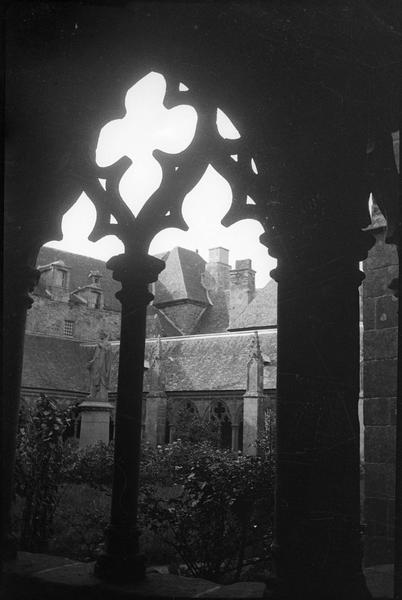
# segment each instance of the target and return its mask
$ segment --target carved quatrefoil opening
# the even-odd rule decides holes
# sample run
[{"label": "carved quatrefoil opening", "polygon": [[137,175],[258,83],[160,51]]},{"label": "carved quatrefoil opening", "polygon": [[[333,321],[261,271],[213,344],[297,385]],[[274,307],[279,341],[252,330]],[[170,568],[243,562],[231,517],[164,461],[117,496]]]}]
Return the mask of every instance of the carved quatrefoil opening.
[{"label": "carved quatrefoil opening", "polygon": [[[254,219],[261,222],[262,186],[246,135],[241,130],[241,124],[231,118],[191,83],[164,77],[159,73],[152,72],[140,80],[127,92],[125,101],[126,113],[123,117],[109,122],[100,131],[97,148],[93,152],[94,162],[83,166],[83,187],[86,195],[96,208],[96,220],[88,239],[97,243],[107,236],[116,236],[124,245],[126,252],[148,252],[153,239],[172,229],[186,231],[194,223],[195,203],[199,206],[197,225],[205,221],[205,230],[209,230],[209,224],[215,208],[219,207],[216,217],[226,228],[242,220]],[[214,181],[214,192],[208,191],[203,184]],[[218,189],[224,190],[221,197]],[[256,240],[262,231],[257,231]]]}]

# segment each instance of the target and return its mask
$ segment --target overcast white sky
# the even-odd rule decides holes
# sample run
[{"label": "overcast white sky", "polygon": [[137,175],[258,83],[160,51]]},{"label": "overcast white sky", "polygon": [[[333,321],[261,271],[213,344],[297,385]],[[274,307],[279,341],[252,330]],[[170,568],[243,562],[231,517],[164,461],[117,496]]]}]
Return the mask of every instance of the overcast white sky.
[{"label": "overcast white sky", "polygon": [[[185,104],[168,110],[162,104],[166,87],[165,79],[160,73],[150,73],[128,91],[125,102],[126,112],[124,118],[109,122],[100,132],[96,158],[99,166],[109,166],[125,154],[134,162],[120,181],[120,194],[135,215],[160,184],[162,175],[161,167],[151,154],[155,148],[174,153],[184,150],[190,143],[194,135],[197,117],[195,109]],[[190,229],[186,232],[172,228],[163,231],[156,236],[151,244],[150,253],[155,254],[180,246],[193,250],[197,249],[202,257],[208,261],[208,249],[221,245],[229,250],[230,264],[234,267],[236,259],[251,258],[256,274],[257,288],[265,285],[269,278],[269,272],[277,262],[269,256],[266,248],[259,243],[258,239],[263,230],[260,224],[253,220],[244,220],[226,229],[219,223],[230,207],[232,195],[230,185],[210,166],[198,184],[186,197],[183,204],[183,216]],[[88,237],[95,223],[96,213],[95,207],[86,195],[82,194],[74,205],[64,216],[62,226],[64,240],[48,242],[49,246],[105,260],[124,251],[123,244],[114,236],[107,236],[95,243],[89,241]],[[235,139],[241,136],[225,114],[218,110],[218,132],[225,138]]]}]

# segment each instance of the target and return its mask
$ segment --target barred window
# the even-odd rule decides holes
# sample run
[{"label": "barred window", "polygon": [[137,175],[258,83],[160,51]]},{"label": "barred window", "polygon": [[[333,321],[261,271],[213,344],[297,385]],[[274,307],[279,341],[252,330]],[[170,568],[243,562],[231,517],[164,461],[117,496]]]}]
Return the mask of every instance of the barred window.
[{"label": "barred window", "polygon": [[74,322],[69,320],[65,320],[64,323],[64,335],[67,336],[72,337],[73,335],[73,328]]}]

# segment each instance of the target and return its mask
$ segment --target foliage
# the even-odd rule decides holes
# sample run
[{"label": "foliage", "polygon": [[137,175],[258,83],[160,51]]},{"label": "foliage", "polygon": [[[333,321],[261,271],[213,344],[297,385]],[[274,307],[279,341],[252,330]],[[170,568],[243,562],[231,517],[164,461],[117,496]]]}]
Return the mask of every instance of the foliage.
[{"label": "foliage", "polygon": [[143,464],[142,490],[140,500],[142,527],[150,527],[154,533],[172,545],[180,560],[186,564],[189,574],[217,581],[228,580],[228,573],[231,580],[239,579],[246,558],[267,556],[271,526],[270,519],[273,502],[271,458],[236,456],[231,451],[215,449],[210,443],[191,444],[180,441],[149,451]]},{"label": "foliage", "polygon": [[257,440],[257,447],[259,454],[267,458],[269,457],[274,458],[275,450],[276,422],[276,417],[275,413],[273,409],[267,409],[264,414],[264,424],[263,429]]},{"label": "foliage", "polygon": [[175,421],[175,432],[176,438],[180,439],[185,442],[201,443],[199,442],[209,441],[213,446],[218,447],[220,440],[220,430],[219,425],[216,421],[205,419],[201,419],[197,411],[191,412],[186,406],[177,411]]},{"label": "foliage", "polygon": [[85,484],[70,484],[62,484],[59,489],[60,499],[54,516],[53,535],[49,541],[49,552],[59,555],[64,555],[77,560],[85,561],[94,560],[102,549],[104,538],[104,531],[109,522],[111,501],[110,494]]},{"label": "foliage", "polygon": [[68,455],[64,464],[63,481],[67,483],[80,484],[84,484],[104,492],[110,493],[110,489],[112,484],[114,451],[114,443],[107,445],[102,442],[74,451]]},{"label": "foliage", "polygon": [[40,551],[45,549],[52,530],[52,522],[58,499],[58,487],[61,481],[65,453],[63,449],[62,435],[69,422],[67,411],[58,409],[56,404],[42,393],[31,411],[23,406],[20,416],[20,427],[17,437],[16,468],[16,492],[24,501],[21,520],[20,544],[22,549],[30,551]]},{"label": "foliage", "polygon": [[[192,442],[191,423],[188,436],[171,444],[155,447],[145,444],[142,451],[140,475],[139,520],[142,547],[151,561],[185,564],[187,574],[222,582],[238,580],[243,574],[245,565],[268,559],[273,501],[272,422],[259,441],[260,457],[250,457],[217,448],[214,436],[208,441]],[[65,443],[63,452],[61,434],[68,421],[66,413],[61,413],[51,401],[43,397],[31,415],[26,415],[18,437],[17,492],[23,499],[21,544],[24,549],[43,550],[49,538],[51,551],[81,560],[92,560],[99,552],[110,513],[110,495],[113,466],[113,445],[98,444],[80,450]]]}]

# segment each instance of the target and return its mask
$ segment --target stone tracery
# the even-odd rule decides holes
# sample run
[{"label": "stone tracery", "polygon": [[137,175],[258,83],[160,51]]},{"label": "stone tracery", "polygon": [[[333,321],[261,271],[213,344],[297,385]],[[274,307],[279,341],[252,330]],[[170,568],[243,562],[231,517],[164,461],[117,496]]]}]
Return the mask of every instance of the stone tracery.
[{"label": "stone tracery", "polygon": [[[232,206],[221,221],[226,227],[240,220],[251,218],[263,221],[262,204],[263,197],[261,178],[257,173],[251,150],[244,138],[234,140],[222,138],[218,131],[216,120],[218,108],[190,90],[180,90],[177,82],[168,77],[164,104],[168,109],[185,104],[194,107],[198,116],[195,134],[189,146],[181,152],[174,154],[157,149],[153,151],[153,155],[161,165],[163,174],[160,186],[150,197],[135,217],[125,203],[119,192],[119,182],[132,163],[126,155],[108,167],[100,167],[94,162],[85,164],[85,174],[77,178],[82,181],[83,190],[96,206],[97,216],[95,226],[89,236],[90,241],[97,241],[105,235],[116,235],[124,244],[127,252],[146,252],[153,237],[163,229],[174,227],[184,230],[188,229],[182,215],[181,208],[185,197],[201,179],[209,164],[230,183],[233,193]],[[235,164],[231,158],[234,153],[239,157]],[[253,202],[248,201],[251,195]]]}]

